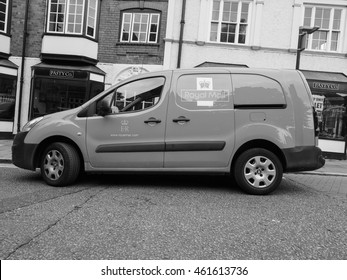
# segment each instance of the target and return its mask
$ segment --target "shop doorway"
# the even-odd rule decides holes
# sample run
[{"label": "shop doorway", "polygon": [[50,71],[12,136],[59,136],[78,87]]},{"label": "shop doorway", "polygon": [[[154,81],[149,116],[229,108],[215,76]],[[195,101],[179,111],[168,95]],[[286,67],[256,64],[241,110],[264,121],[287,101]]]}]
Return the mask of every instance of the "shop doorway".
[{"label": "shop doorway", "polygon": [[0,74],[0,121],[9,122],[13,122],[14,118],[15,111],[16,93],[16,85],[17,77],[8,75]]},{"label": "shop doorway", "polygon": [[78,107],[88,100],[104,90],[104,83],[87,79],[89,75],[85,71],[84,79],[77,79],[75,74],[72,79],[44,77],[35,74],[33,81],[30,111],[29,114],[29,119],[32,119],[41,116]]},{"label": "shop doorway", "polygon": [[62,80],[42,78],[36,78],[34,82],[33,100],[32,111],[32,118],[77,107],[81,105],[86,101],[87,97],[87,84],[82,81],[76,81]]}]

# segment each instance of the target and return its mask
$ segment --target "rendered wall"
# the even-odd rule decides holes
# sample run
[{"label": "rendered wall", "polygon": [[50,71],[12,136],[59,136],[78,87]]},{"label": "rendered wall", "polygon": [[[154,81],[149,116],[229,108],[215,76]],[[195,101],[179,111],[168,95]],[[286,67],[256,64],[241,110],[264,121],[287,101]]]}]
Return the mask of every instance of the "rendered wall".
[{"label": "rendered wall", "polygon": [[[254,0],[252,5],[249,39],[249,45],[243,45],[209,42],[209,29],[212,0],[187,0],[184,30],[181,64],[181,68],[194,67],[206,61],[233,64],[240,64],[252,67],[277,68],[289,68],[294,69],[296,64],[296,51],[298,39],[299,28],[302,24],[302,18],[304,10],[303,0]],[[300,69],[333,72],[342,72],[347,75],[347,21],[345,19],[342,31],[344,40],[342,53],[306,51],[301,53]],[[169,13],[166,37],[164,68],[175,68],[178,60],[178,46],[182,6],[182,0],[169,1]],[[317,3],[327,5],[342,5],[345,9],[347,5],[347,0],[308,0],[304,3]]]}]

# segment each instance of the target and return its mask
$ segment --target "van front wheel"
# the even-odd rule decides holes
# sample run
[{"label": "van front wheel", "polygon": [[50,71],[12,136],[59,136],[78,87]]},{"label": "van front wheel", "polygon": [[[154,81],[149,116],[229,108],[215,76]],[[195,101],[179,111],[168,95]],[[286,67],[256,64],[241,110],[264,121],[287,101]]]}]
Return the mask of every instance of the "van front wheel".
[{"label": "van front wheel", "polygon": [[283,168],[281,163],[277,156],[268,150],[261,148],[252,148],[242,153],[236,160],[233,171],[236,182],[241,189],[250,194],[261,195],[267,194],[275,190],[281,182],[283,173]]},{"label": "van front wheel", "polygon": [[46,183],[53,186],[65,186],[73,183],[77,179],[80,169],[80,163],[78,154],[74,147],[66,143],[57,142],[48,146],[45,150],[42,156],[41,161],[40,170],[41,168],[41,175]]}]

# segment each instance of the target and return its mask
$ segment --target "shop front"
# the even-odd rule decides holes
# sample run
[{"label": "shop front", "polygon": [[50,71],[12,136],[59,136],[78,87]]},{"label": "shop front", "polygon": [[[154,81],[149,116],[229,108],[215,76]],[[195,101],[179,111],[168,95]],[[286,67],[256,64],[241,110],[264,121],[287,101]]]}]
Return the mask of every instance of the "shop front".
[{"label": "shop front", "polygon": [[89,65],[78,66],[49,64],[45,63],[41,63],[32,67],[33,74],[31,92],[31,99],[29,111],[29,119],[48,114],[73,108],[80,106],[85,102],[104,90],[105,74],[102,70],[95,66]]},{"label": "shop front", "polygon": [[17,73],[18,66],[6,59],[0,59],[0,138],[6,138],[11,137],[13,132],[14,122],[16,95]]},{"label": "shop front", "polygon": [[347,113],[346,109],[347,105],[347,77],[341,73],[318,72],[312,71],[302,71],[309,85],[312,92],[316,110],[318,115],[319,129],[320,127],[319,138],[319,145],[326,157],[340,159],[346,159],[347,122]]}]

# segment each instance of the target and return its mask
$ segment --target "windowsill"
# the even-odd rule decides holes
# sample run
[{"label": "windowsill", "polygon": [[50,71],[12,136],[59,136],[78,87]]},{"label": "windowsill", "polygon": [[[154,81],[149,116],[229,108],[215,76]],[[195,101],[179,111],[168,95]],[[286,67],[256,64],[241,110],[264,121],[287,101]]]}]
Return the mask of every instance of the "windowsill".
[{"label": "windowsill", "polygon": [[338,52],[328,51],[312,50],[306,49],[301,53],[304,54],[308,54],[317,55],[322,56],[320,55],[327,56],[339,56],[339,57],[343,56],[343,57],[347,56],[347,54],[346,53]]},{"label": "windowsill", "polygon": [[161,45],[158,43],[142,43],[126,42],[118,42],[117,41],[116,46],[143,46],[154,47],[158,47]]},{"label": "windowsill", "polygon": [[230,46],[251,46],[245,43],[243,44],[241,43],[237,43],[223,42],[211,41],[207,41],[207,43],[216,44],[218,44]]},{"label": "windowsill", "polygon": [[0,117],[0,122],[14,122],[14,120],[12,119],[1,119]]},{"label": "windowsill", "polygon": [[0,31],[0,35],[8,37],[10,37],[11,39],[12,35],[3,31]]},{"label": "windowsill", "polygon": [[58,33],[52,33],[46,32],[44,33],[43,33],[42,37],[47,36],[52,36],[65,37],[69,37],[82,38],[87,39],[91,41],[98,42],[98,40],[94,38],[81,34],[74,34]]},{"label": "windowsill", "polygon": [[334,138],[326,136],[322,136],[318,135],[318,138],[322,140],[327,140],[345,142],[345,139],[342,137],[338,138]]},{"label": "windowsill", "polygon": [[251,45],[247,44],[228,43],[221,42],[207,41],[206,40],[206,45],[215,46],[228,47],[237,48],[246,49],[250,49],[251,47]]}]

